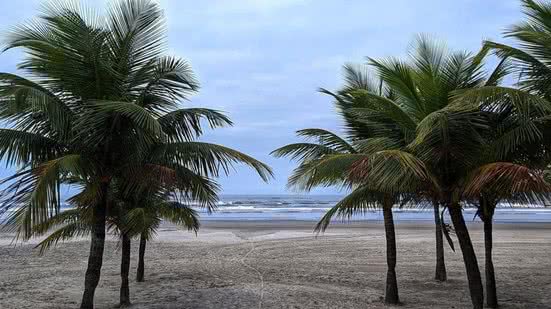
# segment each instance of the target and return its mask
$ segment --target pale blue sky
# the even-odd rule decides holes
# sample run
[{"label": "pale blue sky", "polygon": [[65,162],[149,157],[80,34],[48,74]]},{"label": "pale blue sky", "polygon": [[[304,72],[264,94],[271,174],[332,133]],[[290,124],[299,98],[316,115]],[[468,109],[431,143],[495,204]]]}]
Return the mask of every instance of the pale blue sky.
[{"label": "pale blue sky", "polygon": [[[347,62],[363,63],[366,57],[403,56],[416,33],[425,33],[446,41],[451,48],[477,51],[483,39],[501,40],[501,32],[507,26],[521,19],[520,5],[518,0],[369,0],[344,1],[326,0],[213,0],[206,1],[160,0],[168,21],[168,37],[170,53],[188,59],[201,81],[201,92],[185,105],[209,107],[226,111],[235,123],[234,128],[223,128],[206,134],[204,140],[212,141],[239,149],[269,164],[275,171],[276,179],[265,185],[249,170],[240,168],[228,178],[220,179],[224,193],[279,194],[291,193],[285,187],[287,177],[295,165],[285,159],[276,159],[269,156],[271,150],[297,140],[293,133],[300,128],[317,127],[340,131],[340,124],[329,98],[315,92],[318,87],[336,89],[341,81],[341,66]],[[1,31],[35,16],[42,1],[32,0],[0,1]],[[0,55],[0,71],[13,72],[21,54],[15,50]],[[87,1],[101,8],[108,1]],[[315,193],[335,193],[335,189],[322,189]]]}]

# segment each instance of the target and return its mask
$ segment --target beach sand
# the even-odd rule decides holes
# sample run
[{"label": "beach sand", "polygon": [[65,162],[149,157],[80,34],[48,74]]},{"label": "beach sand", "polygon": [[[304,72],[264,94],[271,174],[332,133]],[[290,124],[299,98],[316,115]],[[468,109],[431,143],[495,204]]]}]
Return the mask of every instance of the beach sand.
[{"label": "beach sand", "polygon": [[[140,283],[134,282],[138,242],[133,240],[131,272],[131,298],[135,308],[383,308],[383,297],[385,281],[385,241],[382,223],[355,223],[351,225],[336,225],[317,238],[312,233],[312,222],[205,222],[198,236],[171,226],[164,226],[156,239],[148,244],[146,256],[146,282]],[[85,240],[62,243],[41,257],[31,244],[10,246],[11,235],[3,232],[0,236],[0,308],[77,308],[80,300],[88,253],[89,242]],[[495,229],[494,257],[501,308],[551,308],[551,224],[496,224]],[[397,224],[398,265],[397,270],[402,308],[471,308],[464,268],[460,251],[454,253],[446,246],[446,260],[449,280],[443,284],[434,281],[434,248],[433,225],[426,223],[401,223]],[[101,281],[96,292],[96,308],[113,308],[118,302],[120,252],[117,248],[117,242],[111,238],[106,245]],[[480,266],[483,273],[484,258],[481,225],[472,223],[469,228],[476,247]]]}]

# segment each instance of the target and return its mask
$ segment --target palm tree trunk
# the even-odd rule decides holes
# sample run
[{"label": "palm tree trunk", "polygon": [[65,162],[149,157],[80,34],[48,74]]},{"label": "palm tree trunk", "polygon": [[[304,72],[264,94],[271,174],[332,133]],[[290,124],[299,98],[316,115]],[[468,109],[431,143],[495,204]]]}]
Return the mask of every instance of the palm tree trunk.
[{"label": "palm tree trunk", "polygon": [[140,237],[139,254],[139,258],[137,272],[137,279],[136,277],[137,282],[143,282],[144,280],[144,258],[146,246],[146,242],[147,242],[145,237],[142,233]]},{"label": "palm tree trunk", "polygon": [[392,209],[392,198],[384,198],[383,211],[385,231],[386,240],[387,270],[385,301],[386,304],[398,304],[399,300],[398,289],[395,269],[396,263],[396,245],[395,230]]},{"label": "palm tree trunk", "polygon": [[448,208],[461,249],[466,270],[468,281],[472,304],[474,309],[482,309],[484,301],[483,294],[483,288],[479,269],[476,256],[468,230],[464,220],[460,204],[451,204]]},{"label": "palm tree trunk", "polygon": [[85,276],[84,290],[80,308],[83,309],[93,309],[94,305],[94,294],[100,278],[103,259],[103,255],[105,240],[106,211],[107,205],[107,194],[108,184],[102,184],[101,193],[102,194],[100,202],[93,210],[93,229],[91,235],[91,242],[87,270]]},{"label": "palm tree trunk", "polygon": [[443,239],[443,228],[440,216],[439,201],[433,201],[434,212],[435,226],[436,250],[436,261],[435,280],[440,281],[446,281],[447,279],[446,267],[445,265]]},{"label": "palm tree trunk", "polygon": [[497,308],[498,304],[495,275],[494,270],[492,254],[493,244],[493,217],[495,205],[491,205],[488,201],[481,200],[481,206],[485,208],[482,209],[483,214],[481,217],[484,223],[484,230],[485,252],[485,267],[486,303],[488,307],[493,308]]},{"label": "palm tree trunk", "polygon": [[130,306],[129,285],[129,274],[131,251],[131,240],[127,233],[122,233],[122,243],[121,266],[121,277],[120,298],[120,302],[119,306],[121,307]]},{"label": "palm tree trunk", "polygon": [[496,286],[495,276],[493,263],[492,256],[492,244],[493,240],[492,231],[492,225],[493,218],[488,218],[484,223],[485,250],[485,265],[486,287],[486,296],[487,298],[486,303],[488,307],[493,308],[497,308],[498,304]]}]

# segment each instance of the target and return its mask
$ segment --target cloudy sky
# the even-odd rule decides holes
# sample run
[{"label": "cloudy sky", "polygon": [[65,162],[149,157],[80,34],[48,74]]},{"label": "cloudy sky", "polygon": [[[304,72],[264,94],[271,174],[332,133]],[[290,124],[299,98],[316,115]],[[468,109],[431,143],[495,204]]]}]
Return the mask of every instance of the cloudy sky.
[{"label": "cloudy sky", "polygon": [[[483,39],[501,40],[501,34],[505,27],[521,19],[519,0],[416,0],[355,0],[213,0],[205,1],[159,0],[165,10],[168,26],[169,52],[189,60],[201,82],[201,91],[185,105],[215,108],[226,111],[236,123],[234,127],[209,132],[203,139],[239,149],[267,163],[274,169],[276,179],[267,184],[263,183],[250,170],[238,168],[230,177],[220,180],[226,194],[286,194],[286,179],[295,165],[285,159],[276,159],[269,156],[271,150],[296,140],[294,132],[300,128],[319,127],[339,132],[341,128],[330,99],[315,92],[320,87],[335,89],[341,84],[341,66],[346,62],[363,63],[366,57],[402,56],[406,53],[409,45],[416,34],[424,33],[446,41],[449,48],[477,51]],[[28,0],[0,1],[1,31],[35,16],[42,1]],[[21,54],[15,50],[0,55],[0,71],[14,72]],[[107,1],[87,1],[101,8]],[[334,189],[322,189],[314,193],[335,193]]]}]

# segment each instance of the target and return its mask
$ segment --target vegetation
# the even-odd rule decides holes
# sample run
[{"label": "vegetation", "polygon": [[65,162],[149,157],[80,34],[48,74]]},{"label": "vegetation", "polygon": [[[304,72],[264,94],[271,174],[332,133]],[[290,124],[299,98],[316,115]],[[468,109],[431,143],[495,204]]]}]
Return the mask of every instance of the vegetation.
[{"label": "vegetation", "polygon": [[[352,214],[364,212],[366,206],[377,200],[373,190],[393,196],[392,202],[425,201],[444,206],[449,212],[463,255],[474,308],[482,308],[484,294],[477,258],[461,211],[462,204],[469,203],[476,196],[486,228],[488,298],[495,298],[495,282],[491,257],[491,215],[500,198],[519,201],[542,200],[539,194],[549,192],[549,186],[541,177],[541,151],[518,149],[526,141],[538,142],[534,132],[515,134],[529,126],[520,119],[520,107],[512,105],[508,98],[499,97],[493,89],[503,89],[497,85],[511,67],[504,58],[490,74],[485,74],[483,61],[490,50],[489,45],[484,46],[478,54],[449,53],[441,46],[421,37],[407,60],[391,59],[381,60],[369,59],[369,66],[381,80],[377,83],[370,82],[366,74],[345,66],[345,88],[336,94],[323,90],[334,97],[340,113],[343,117],[352,148],[361,150],[351,154],[342,154],[332,147],[341,145],[326,137],[321,137],[319,145],[292,144],[276,150],[275,155],[287,155],[302,161],[288,181],[292,185],[307,190],[316,185],[338,185],[344,182],[353,191],[323,217],[317,228],[326,227],[333,215],[349,218]],[[535,112],[544,121],[549,108],[524,102],[524,108],[532,113],[525,118],[533,121]],[[481,97],[490,91],[494,98]],[[488,300],[489,305],[497,304],[497,300]],[[392,257],[391,247],[386,256]],[[385,223],[390,216],[385,213]]]},{"label": "vegetation", "polygon": [[[13,208],[5,223],[17,231],[17,237],[25,240],[38,235],[48,235],[38,246],[42,252],[61,241],[78,236],[90,236],[90,252],[80,308],[92,308],[102,266],[106,232],[119,236],[121,251],[120,307],[130,305],[129,282],[131,239],[140,239],[136,281],[144,282],[146,246],[164,219],[196,232],[200,221],[193,205],[215,211],[219,188],[216,177],[229,174],[235,163],[250,166],[266,182],[273,174],[268,166],[240,152],[223,146],[199,141],[206,123],[212,129],[233,124],[221,111],[202,108],[183,108],[179,103],[198,91],[199,85],[187,61],[166,55],[165,28],[162,10],[151,0],[122,0],[112,4],[104,18],[77,3],[45,5],[40,18],[12,29],[4,49],[23,49],[25,57],[18,67],[22,74],[0,73],[0,119],[6,128],[0,128],[0,158],[18,171],[1,182],[6,186],[1,212]],[[400,304],[396,270],[396,242],[393,207],[431,205],[434,212],[436,247],[436,281],[447,280],[443,243],[444,236],[451,238],[442,220],[444,211],[448,211],[462,252],[473,308],[483,309],[485,295],[488,308],[498,308],[498,293],[493,258],[493,216],[498,203],[547,203],[550,191],[551,135],[551,57],[551,3],[522,0],[526,20],[509,28],[504,35],[516,43],[512,46],[488,40],[477,53],[449,51],[443,44],[419,35],[407,57],[372,59],[362,66],[345,65],[345,84],[339,91],[319,90],[332,97],[346,129],[342,135],[314,127],[296,132],[310,141],[286,145],[273,151],[273,155],[299,161],[287,184],[292,188],[307,191],[319,186],[336,186],[350,192],[324,215],[314,229],[323,232],[335,218],[347,219],[373,209],[382,209],[385,229],[387,268],[385,304]],[[474,205],[484,225],[485,263],[485,294],[477,258],[462,211],[466,205]],[[72,209],[61,211],[61,187],[70,185],[77,190],[67,201]],[[486,63],[489,56],[497,56],[497,65],[490,70]],[[507,76],[515,82],[510,86],[503,82]]]},{"label": "vegetation", "polygon": [[20,171],[5,180],[11,195],[4,197],[9,208],[21,205],[8,220],[8,225],[17,227],[18,237],[27,239],[33,236],[33,226],[43,224],[59,213],[61,200],[60,187],[65,184],[78,184],[80,191],[72,198],[75,203],[91,212],[91,244],[81,308],[93,308],[94,293],[100,277],[105,238],[106,220],[114,187],[120,187],[124,197],[137,196],[152,178],[175,200],[185,204],[193,201],[202,207],[213,208],[217,199],[218,186],[211,177],[228,172],[233,164],[242,162],[252,167],[266,181],[271,175],[270,169],[260,162],[239,152],[222,146],[194,141],[201,133],[201,119],[206,119],[212,128],[232,123],[219,111],[191,108],[181,109],[179,102],[198,90],[198,85],[188,64],[183,60],[165,55],[165,31],[163,15],[157,4],[147,0],[115,2],[109,9],[105,19],[89,9],[79,7],[78,3],[45,5],[40,19],[14,28],[8,38],[6,49],[21,48],[26,51],[26,57],[18,66],[29,78],[7,73],[0,73],[0,116],[10,127],[0,130],[0,155],[8,164],[18,166]]},{"label": "vegetation", "polygon": [[[333,184],[352,188],[353,184],[347,177],[345,169],[336,169],[326,172],[335,174],[328,177],[318,174],[313,169],[323,164],[328,160],[338,163],[343,160],[354,160],[358,157],[368,157],[364,153],[342,138],[328,131],[321,129],[306,129],[296,132],[301,136],[315,139],[315,143],[301,143],[291,144],[278,149],[272,153],[276,156],[289,156],[294,159],[300,159],[300,166],[295,170],[294,174],[290,179],[290,185],[308,190],[317,184]],[[356,189],[331,209],[317,225],[316,230],[321,231],[326,229],[335,213],[341,216],[350,216],[355,213],[362,212],[371,209],[382,208],[384,215],[384,220],[387,249],[387,274],[385,298],[385,304],[399,304],[398,286],[395,269],[396,263],[396,241],[392,210],[395,200],[394,195],[372,188],[366,184]],[[350,67],[348,73],[354,76],[357,72]],[[324,178],[315,178],[319,175]]]}]

